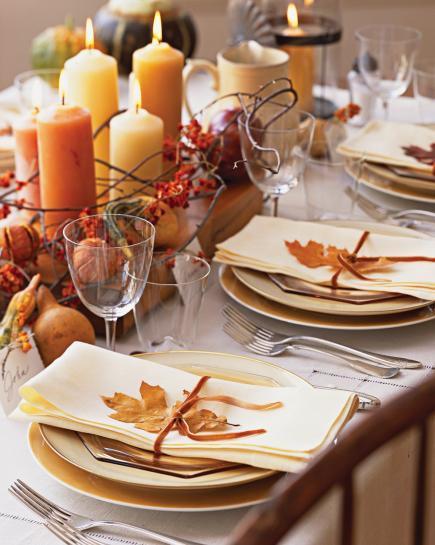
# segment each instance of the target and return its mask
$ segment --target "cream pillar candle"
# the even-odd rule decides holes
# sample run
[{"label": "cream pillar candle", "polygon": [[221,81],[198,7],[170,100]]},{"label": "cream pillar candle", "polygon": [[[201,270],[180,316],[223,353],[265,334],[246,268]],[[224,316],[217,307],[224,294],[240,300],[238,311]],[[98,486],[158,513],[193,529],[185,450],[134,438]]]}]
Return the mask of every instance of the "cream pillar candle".
[{"label": "cream pillar candle", "polygon": [[162,33],[160,13],[156,12],[153,28],[153,38],[152,43],[134,52],[133,57],[133,71],[140,84],[142,97],[142,107],[163,120],[165,135],[176,136],[178,132],[178,126],[181,121],[182,99],[182,72],[184,64],[184,55],[166,43],[162,43]]},{"label": "cream pillar candle", "polygon": [[[88,19],[86,25],[86,48],[73,57],[65,62],[66,96],[68,103],[84,107],[90,111],[92,119],[92,127],[94,131],[107,119],[119,109],[118,102],[118,71],[116,59],[94,48],[94,40],[92,22]],[[109,131],[106,129],[101,132],[94,142],[94,153],[96,158],[109,161]],[[108,178],[108,168],[96,163],[96,177]]]},{"label": "cream pillar candle", "polygon": [[[134,173],[142,178],[153,179],[159,176],[162,171],[162,155],[157,152],[162,151],[164,131],[163,121],[158,117],[141,108],[140,84],[135,79],[133,83],[134,91],[134,102],[127,111],[113,118],[110,123],[110,163],[126,171],[131,170],[146,157],[156,153],[157,155],[140,166]],[[111,199],[122,197],[129,197],[133,192],[138,191],[134,196],[139,196],[144,185],[131,177],[113,186],[110,193]],[[112,185],[121,178],[122,174],[113,169],[111,173]]]}]

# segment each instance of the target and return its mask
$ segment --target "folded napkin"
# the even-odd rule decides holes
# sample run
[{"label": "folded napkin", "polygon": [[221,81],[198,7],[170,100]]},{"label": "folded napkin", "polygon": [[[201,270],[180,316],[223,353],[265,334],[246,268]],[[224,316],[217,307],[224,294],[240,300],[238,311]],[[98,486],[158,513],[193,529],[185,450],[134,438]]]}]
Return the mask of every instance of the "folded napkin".
[{"label": "folded napkin", "polygon": [[[216,261],[234,266],[245,267],[265,272],[286,274],[312,283],[330,285],[335,269],[329,266],[311,268],[300,263],[287,249],[285,241],[291,242],[298,240],[304,247],[310,240],[326,245],[332,245],[339,249],[345,249],[352,253],[364,231],[360,229],[338,227],[320,223],[297,221],[280,218],[256,216],[236,235],[217,245],[218,250],[214,257]],[[338,285],[358,289],[401,293],[428,300],[435,300],[435,262],[416,261],[394,263],[384,268],[363,274],[371,280],[359,279],[344,269],[340,274]],[[357,256],[363,257],[423,256],[435,259],[435,239],[422,239],[374,234],[367,238]]]},{"label": "folded napkin", "polygon": [[[196,441],[173,430],[163,440],[161,451],[166,454],[189,457],[212,458],[277,470],[292,471],[299,469],[315,454],[331,442],[357,408],[357,399],[355,395],[336,390],[318,390],[308,387],[263,387],[210,378],[201,391],[201,395],[211,396],[224,395],[259,404],[282,403],[281,407],[268,410],[252,410],[215,401],[201,401],[197,407],[213,411],[219,416],[225,416],[228,422],[238,425],[215,433],[240,432],[256,429],[265,429],[265,433],[232,439],[213,441]],[[148,450],[153,450],[157,434],[135,427],[134,423],[123,422],[109,417],[115,412],[103,401],[102,396],[112,397],[116,392],[140,399],[139,389],[143,381],[153,386],[158,385],[165,389],[168,406],[184,399],[183,390],[192,391],[200,379],[197,375],[141,359],[119,354],[86,344],[76,342],[55,362],[20,388],[23,400],[12,416],[16,419],[39,422],[73,430],[109,437]],[[209,432],[199,433],[203,437]]]},{"label": "folded napkin", "polygon": [[371,121],[356,134],[345,141],[337,148],[337,152],[345,156],[353,158],[363,158],[368,161],[397,166],[428,172],[432,172],[432,166],[419,162],[414,158],[406,155],[402,147],[417,146],[427,151],[431,150],[431,144],[435,143],[435,130],[428,127],[411,124],[380,121]]}]

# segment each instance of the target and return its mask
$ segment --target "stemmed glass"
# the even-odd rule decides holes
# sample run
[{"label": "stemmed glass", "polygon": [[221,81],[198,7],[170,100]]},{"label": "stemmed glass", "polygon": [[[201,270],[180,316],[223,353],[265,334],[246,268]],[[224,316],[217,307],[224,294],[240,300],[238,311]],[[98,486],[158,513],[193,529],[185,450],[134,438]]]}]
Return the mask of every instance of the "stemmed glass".
[{"label": "stemmed glass", "polygon": [[143,294],[152,260],[155,230],[151,223],[141,218],[120,214],[101,214],[80,218],[67,224],[63,231],[70,274],[78,295],[84,306],[98,316],[104,318],[106,327],[106,345],[108,349],[115,350],[116,320],[133,309]]},{"label": "stemmed glass", "polygon": [[278,199],[296,186],[303,175],[311,144],[314,129],[315,119],[311,114],[293,109],[286,110],[285,105],[268,101],[252,114],[252,109],[256,105],[251,105],[238,119],[242,156],[250,179],[262,192],[272,198],[273,206],[272,213],[275,218],[278,214]]},{"label": "stemmed glass", "polygon": [[418,46],[421,39],[421,34],[418,30],[406,27],[384,24],[376,24],[364,27],[356,31],[355,36],[359,43],[358,62],[359,70],[368,86],[375,95],[381,99],[383,106],[385,119],[387,120],[390,100],[402,95],[408,87],[412,76],[414,62]]}]

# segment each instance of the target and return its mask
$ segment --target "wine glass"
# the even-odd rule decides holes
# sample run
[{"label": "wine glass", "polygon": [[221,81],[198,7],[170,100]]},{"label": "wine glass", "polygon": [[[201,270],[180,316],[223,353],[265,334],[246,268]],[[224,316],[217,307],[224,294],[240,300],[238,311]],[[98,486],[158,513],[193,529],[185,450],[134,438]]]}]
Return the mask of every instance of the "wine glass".
[{"label": "wine glass", "polygon": [[421,39],[421,32],[413,28],[384,24],[374,24],[362,28],[356,31],[355,36],[359,43],[358,62],[359,70],[367,85],[375,95],[381,99],[383,106],[385,119],[387,120],[390,100],[402,95],[408,87],[412,76],[414,62],[418,46]]},{"label": "wine glass", "polygon": [[414,96],[416,97],[420,113],[420,121],[424,124],[435,124],[435,62],[434,58],[429,60],[419,61],[414,68]]},{"label": "wine glass", "polygon": [[310,148],[313,135],[315,120],[313,116],[309,113],[292,109],[287,109],[285,104],[276,103],[269,101],[257,110],[255,105],[250,106],[240,115],[238,119],[242,156],[250,179],[263,193],[271,197],[273,204],[272,213],[275,218],[278,214],[278,199],[296,186],[303,175]]},{"label": "wine glass", "polygon": [[108,349],[115,350],[116,320],[133,309],[143,294],[152,260],[155,231],[154,226],[146,220],[138,217],[120,214],[100,214],[82,217],[67,224],[63,231],[70,274],[78,295],[84,306],[98,316],[104,318],[106,327],[106,345]]}]

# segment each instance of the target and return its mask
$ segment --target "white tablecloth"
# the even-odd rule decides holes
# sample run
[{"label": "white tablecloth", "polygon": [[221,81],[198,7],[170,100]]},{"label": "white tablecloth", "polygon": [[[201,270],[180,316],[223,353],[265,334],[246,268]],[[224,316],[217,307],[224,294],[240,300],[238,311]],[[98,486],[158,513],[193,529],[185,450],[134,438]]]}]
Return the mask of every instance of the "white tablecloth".
[{"label": "white tablecloth", "polygon": [[[20,478],[58,503],[72,510],[100,519],[117,519],[211,545],[220,545],[246,511],[238,510],[213,513],[167,513],[119,507],[82,496],[67,489],[47,476],[31,457],[26,444],[26,427],[0,416],[0,435],[1,439],[0,462],[0,545],[53,545],[59,542],[42,527],[38,519],[6,491],[9,485],[15,478]],[[412,387],[434,370],[430,367],[434,361],[434,322],[395,330],[356,332],[325,331],[304,327],[286,326],[270,320],[254,318],[273,328],[293,334],[313,335],[377,351],[420,359],[428,365],[422,370],[402,372],[396,379],[385,380],[364,376],[333,360],[301,353],[284,356],[270,360],[306,378],[315,385],[333,386],[371,393],[385,400]],[[247,354],[244,350],[223,333],[221,309],[228,300],[218,284],[216,267],[214,267],[200,317],[198,336],[195,348],[228,352],[236,354]],[[297,188],[281,200],[280,211],[282,215],[295,218],[304,218],[304,196],[302,188]],[[417,108],[413,99],[402,98],[392,103],[392,117],[397,120],[416,120]],[[135,333],[131,334],[118,343],[118,350],[127,353],[140,348]],[[404,208],[407,203],[369,191],[370,195],[379,202]],[[133,536],[118,538],[114,537],[108,542],[131,544],[149,542],[139,540]],[[342,92],[342,103],[347,103],[347,93]],[[300,536],[290,543],[301,545]],[[306,536],[314,530],[310,527],[303,531]],[[359,414],[354,421],[354,425],[364,416]]]}]

